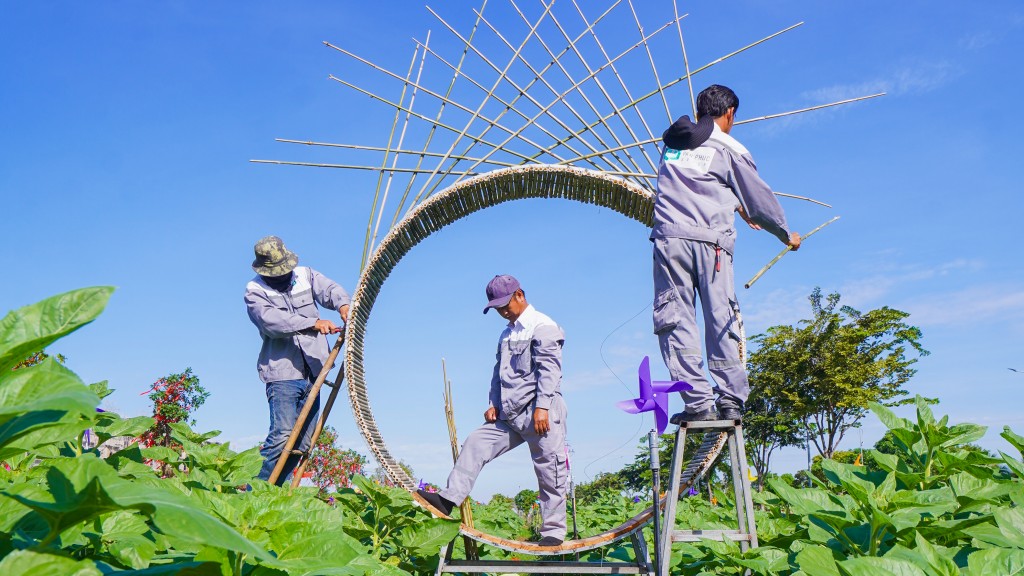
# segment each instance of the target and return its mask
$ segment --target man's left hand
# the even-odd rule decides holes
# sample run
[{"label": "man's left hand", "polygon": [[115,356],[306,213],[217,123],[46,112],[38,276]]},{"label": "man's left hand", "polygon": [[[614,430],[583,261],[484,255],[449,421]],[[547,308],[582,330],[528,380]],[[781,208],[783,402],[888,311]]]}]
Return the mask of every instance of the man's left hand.
[{"label": "man's left hand", "polygon": [[347,325],[350,306],[346,304],[341,307],[338,311],[341,318]]},{"label": "man's left hand", "polygon": [[536,408],[534,412],[533,418],[535,431],[537,434],[542,436],[550,430],[550,426],[548,416],[548,409]]}]

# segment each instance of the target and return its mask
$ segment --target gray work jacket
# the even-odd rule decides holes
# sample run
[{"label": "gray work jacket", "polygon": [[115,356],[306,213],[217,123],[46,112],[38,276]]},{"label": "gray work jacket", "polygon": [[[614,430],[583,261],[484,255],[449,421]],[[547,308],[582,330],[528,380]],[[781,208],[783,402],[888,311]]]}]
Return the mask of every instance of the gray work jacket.
[{"label": "gray work jacket", "polygon": [[733,254],[736,234],[734,226],[736,208],[740,204],[753,221],[785,243],[789,242],[790,233],[783,210],[771,189],[758,175],[755,163],[746,148],[715,125],[710,138],[699,147],[692,150],[676,150],[666,147],[659,172],[651,239],[662,237],[682,238],[715,244]]},{"label": "gray work jacket", "polygon": [[501,419],[512,420],[535,401],[535,408],[549,409],[555,395],[560,395],[561,371],[561,350],[564,343],[564,332],[552,319],[528,305],[516,321],[505,328],[499,339],[489,396],[490,406],[497,408]]},{"label": "gray work jacket", "polygon": [[320,315],[316,304],[334,311],[351,302],[349,295],[341,286],[311,268],[299,266],[294,269],[292,286],[288,292],[282,292],[270,287],[258,275],[247,284],[244,298],[249,317],[258,330],[263,341],[258,360],[258,373],[264,383],[305,378],[307,373],[318,376],[330,353],[326,337],[313,328]]}]

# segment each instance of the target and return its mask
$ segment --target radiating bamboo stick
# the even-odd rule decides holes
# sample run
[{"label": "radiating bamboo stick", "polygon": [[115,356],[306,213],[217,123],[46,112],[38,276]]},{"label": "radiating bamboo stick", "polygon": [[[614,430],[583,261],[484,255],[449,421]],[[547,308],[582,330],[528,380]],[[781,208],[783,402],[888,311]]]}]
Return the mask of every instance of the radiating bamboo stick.
[{"label": "radiating bamboo stick", "polygon": [[[787,253],[793,249],[788,244],[783,250],[766,265],[749,281],[744,286],[748,289],[764,274]],[[838,215],[830,220],[820,225],[802,237],[800,242],[802,242],[822,229],[839,219]]]},{"label": "radiating bamboo stick", "polygon": [[[633,98],[628,86],[623,79],[596,33],[591,29],[591,33],[592,37],[611,69],[628,99],[632,100]],[[632,109],[637,115],[648,134],[649,137],[653,139],[654,135],[642,112],[639,108]],[[657,170],[656,165],[648,153],[646,148],[641,147],[641,150],[651,165],[652,169]],[[587,23],[587,19],[576,1],[572,0],[573,4],[584,23]],[[614,115],[621,119],[625,120],[625,113],[618,112]],[[624,111],[626,107],[613,106],[613,110],[617,111]],[[679,25],[679,20],[685,17],[685,15],[681,17],[676,13],[676,25]]]},{"label": "radiating bamboo stick", "polygon": [[832,205],[807,197],[789,194],[775,191],[774,194],[778,196],[796,199],[808,201],[825,207],[832,208]]},{"label": "radiating bamboo stick", "polygon": [[[429,121],[430,119],[397,103],[392,102],[382,97],[334,76],[329,74],[329,79],[336,81],[388,105],[410,113],[415,117]],[[503,151],[523,159],[528,162],[535,162],[535,160],[511,149]],[[467,135],[466,137],[493,148],[497,145],[488,141],[480,139],[471,135]],[[459,129],[453,127],[439,122],[435,125],[441,127],[453,132],[459,132]]]},{"label": "radiating bamboo stick", "polygon": [[[494,92],[500,84],[502,80],[516,60],[516,56],[525,46],[527,41],[533,36],[543,19],[547,16],[549,9],[546,9],[536,22],[530,29],[523,41],[517,49],[505,67],[500,73],[494,84],[485,97],[481,101],[475,112],[471,116],[464,127],[449,147],[446,156],[450,156],[454,152],[458,143],[468,132],[472,124],[476,120]],[[442,159],[428,178],[428,183],[437,173],[438,169],[445,159]],[[512,136],[500,145],[505,146],[511,140]],[[471,170],[480,164],[476,163],[469,169]],[[427,187],[425,186],[421,189],[421,193]],[[492,150],[485,158],[489,158]]]},{"label": "radiating bamboo stick", "polygon": [[[694,121],[698,120],[693,87],[686,49],[681,27],[681,23],[677,21],[677,27],[683,58],[691,104],[692,114]],[[674,15],[678,17],[678,11],[677,0],[673,0],[673,5]]]},{"label": "radiating bamboo stick", "polygon": [[[276,138],[275,141],[285,143],[292,143],[313,146],[332,147],[358,150],[375,151],[379,152],[389,150],[386,147],[323,142]],[[444,155],[436,152],[429,152],[411,149],[404,149],[392,148],[391,151],[395,153],[413,156],[436,157],[440,157]],[[487,163],[503,167],[516,166],[516,164],[494,160],[488,160]],[[452,156],[452,158],[464,160],[475,160],[478,158],[465,156]]]},{"label": "radiating bamboo stick", "polygon": [[[603,65],[596,71],[592,74],[589,74],[581,80],[577,82],[567,90],[563,92],[549,104],[539,111],[535,116],[531,118],[531,122],[542,115],[546,113],[548,109],[562,101],[560,100],[577,88],[577,86],[587,81],[591,78],[598,72],[638,47],[643,42],[652,37],[674,23],[669,22],[659,28],[654,32],[646,36],[639,42],[628,48],[613,60],[608,63]],[[515,134],[506,138],[503,142],[498,145],[497,149],[500,149],[511,141]],[[494,152],[493,150],[484,155],[484,159],[489,158]],[[556,146],[562,144],[569,139],[567,138],[553,145]],[[468,170],[472,171],[478,164],[473,164]],[[529,123],[517,131],[520,132],[526,128]],[[574,133],[576,137],[582,130]]]},{"label": "radiating bamboo stick", "polygon": [[[655,61],[648,42],[644,40],[643,44],[648,57],[652,72],[654,76],[656,85],[661,86],[661,81],[656,66]],[[643,38],[643,27],[638,16],[631,0],[626,0],[629,6],[639,33]],[[668,123],[671,124],[674,119],[671,113],[664,90],[660,91],[666,113]],[[679,22],[677,18],[676,24],[678,28]],[[678,14],[675,15],[678,19]]]},{"label": "radiating bamboo stick", "polygon": [[[573,42],[577,42],[585,36],[588,32],[592,34],[592,29],[619,4],[622,0],[615,0],[612,5],[581,32]],[[410,205],[409,212],[413,209],[424,195],[428,196],[434,193],[440,184],[441,180],[439,180],[427,189],[425,188],[420,190]],[[510,104],[514,105],[524,94],[529,92],[530,88],[538,81],[535,77],[523,88],[522,92],[515,97]],[[427,9],[458,38],[462,40],[462,36],[435,13],[428,6]],[[479,50],[474,47],[470,46],[484,61],[489,62],[483,54]],[[541,70],[541,75],[547,72],[554,63],[550,63]],[[501,119],[508,110],[507,108],[497,116],[497,119]],[[557,56],[560,57],[569,50],[565,49]],[[543,155],[539,153],[530,160],[534,160]],[[467,154],[472,145],[462,154]],[[455,163],[453,162],[449,168],[453,167]]]},{"label": "radiating bamboo stick", "polygon": [[[621,108],[603,117],[608,118],[616,114],[637,106],[640,103],[664,90],[691,76],[707,69],[741,53],[800,26],[804,23],[800,22],[796,24],[770,35],[714,60],[705,65],[663,85],[652,91],[638,98],[632,100]],[[582,132],[591,129],[599,123],[599,119],[570,134],[563,140],[572,139],[578,132]],[[561,142],[556,142],[556,146]]]},{"label": "radiating bamboo stick", "polygon": [[[375,242],[375,235],[371,239],[371,228],[373,224],[373,213],[378,203],[384,172],[382,171],[378,176],[374,197],[371,207],[369,220],[367,224],[366,235],[364,241],[363,253],[360,268],[364,266]],[[396,108],[394,120],[389,135],[387,145],[388,150],[385,153],[382,162],[382,166],[386,166],[395,132],[401,115],[401,110]],[[415,64],[416,58],[419,53],[419,49],[417,46],[414,51],[401,93],[399,100],[399,105],[403,102]],[[410,102],[409,110],[411,110],[412,102]],[[397,161],[397,154],[394,159]]]},{"label": "radiating bamboo stick", "polygon": [[[356,55],[344,49],[329,43],[324,43],[328,46],[359,61],[368,65],[378,71],[395,78],[401,79],[401,77],[394,73]],[[486,123],[491,126],[499,128],[510,134],[517,132],[500,124],[493,120],[488,118],[476,112],[477,116]],[[417,84],[412,85],[425,93],[439,99],[444,99],[445,97],[427,88],[421,86]],[[445,102],[466,112],[475,113],[470,109],[449,98]],[[518,134],[519,139],[539,150],[544,150],[545,148],[539,144],[533,142],[524,136]],[[361,92],[368,93],[367,91],[353,86]],[[351,86],[351,84],[338,80],[347,85]],[[553,157],[558,158],[555,154],[551,154]]]},{"label": "radiating bamboo stick", "polygon": [[[586,59],[569,36],[565,29],[558,20],[556,16],[552,13],[552,20],[574,53],[588,73],[592,73],[593,70]],[[595,84],[603,95],[608,103],[614,109],[618,108],[613,98],[606,89],[598,76],[593,77]],[[623,115],[619,115],[618,119],[625,127],[630,137],[635,141],[639,139],[632,129],[628,121]],[[606,121],[602,123],[612,136],[618,146],[622,146],[623,143],[612,128]],[[642,170],[629,152],[628,148],[622,148],[626,156],[637,171]],[[653,171],[658,169],[649,156],[643,153]],[[595,108],[594,113],[599,116],[601,115]]]},{"label": "radiating bamboo stick", "polygon": [[735,122],[735,125],[739,125],[749,123],[776,118],[807,112],[839,105],[851,103],[874,98],[886,95],[885,91],[875,94],[858,97],[810,107],[781,113],[763,116]]},{"label": "radiating bamboo stick", "polygon": [[[555,58],[554,53],[538,33],[537,41],[552,59],[557,67],[570,82],[574,82],[574,79],[559,59]],[[537,71],[527,60],[520,55],[521,60],[535,76],[539,76],[541,81],[554,95],[559,91],[543,77]],[[577,87],[577,92],[595,115],[600,115],[582,88]],[[578,122],[585,123],[586,121],[567,100],[563,100],[563,104],[575,117]],[[609,165],[628,170],[628,165],[617,156],[613,154],[616,162],[611,162],[608,158],[602,157]],[[528,19],[518,6],[514,0],[508,0],[523,21],[529,23]],[[599,132],[591,130],[591,133],[604,148],[609,147]],[[559,28],[561,27],[554,14],[550,14],[552,22]],[[586,145],[593,151],[597,151],[597,148],[580,139]],[[495,30],[496,34],[504,40],[499,31]],[[639,166],[634,166],[636,171],[640,170]],[[546,5],[542,0],[541,4]]]},{"label": "radiating bamboo stick", "polygon": [[[479,18],[477,18],[471,30],[460,57],[458,65],[456,67],[445,94],[445,100],[449,99],[462,67],[469,50],[472,39],[474,37],[479,25]],[[391,227],[394,227],[415,181],[417,174],[413,173],[407,183],[401,200],[397,207],[392,219]],[[442,101],[439,108],[434,124],[432,124],[423,146],[423,152],[426,153],[437,127],[435,122],[439,122],[442,115],[445,109],[445,101]],[[483,0],[479,13],[483,13],[484,9],[486,8],[487,0]],[[422,166],[423,154],[417,160],[416,168]]]},{"label": "radiating bamboo stick", "polygon": [[[257,159],[251,159],[250,162],[255,163],[300,166],[364,170],[372,171],[408,173],[413,174],[424,174],[431,173],[433,169],[425,168],[417,169],[396,167],[392,168],[379,166],[321,163]],[[602,173],[614,176],[650,178],[657,177],[653,174],[624,171],[601,170]],[[467,171],[448,171],[446,175],[461,176],[475,176],[487,173]],[[537,163],[536,166],[542,167],[547,165]]]}]

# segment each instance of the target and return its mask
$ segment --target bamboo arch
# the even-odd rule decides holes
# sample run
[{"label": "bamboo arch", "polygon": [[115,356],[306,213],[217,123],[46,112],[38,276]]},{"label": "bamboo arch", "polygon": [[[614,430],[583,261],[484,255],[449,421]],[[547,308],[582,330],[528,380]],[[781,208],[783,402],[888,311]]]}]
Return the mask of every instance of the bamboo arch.
[{"label": "bamboo arch", "polygon": [[[459,182],[418,205],[385,237],[361,274],[353,299],[347,328],[346,373],[350,401],[356,423],[375,457],[393,482],[412,491],[417,485],[389,452],[371,412],[363,364],[365,331],[373,306],[383,284],[402,258],[417,244],[433,233],[474,212],[509,201],[530,198],[561,198],[609,208],[647,226],[651,225],[653,214],[653,196],[650,191],[636,184],[595,171],[572,166],[537,164],[500,169]],[[463,534],[479,541],[507,550],[538,555],[586,551],[622,539],[639,530],[653,517],[651,507],[626,522],[605,532],[577,540],[570,540],[557,547],[541,547],[534,543],[506,540],[463,525],[461,530]],[[724,446],[727,433],[705,435],[704,443],[685,468],[681,490],[686,490],[709,469]],[[422,504],[436,515],[441,514],[420,499]]]}]

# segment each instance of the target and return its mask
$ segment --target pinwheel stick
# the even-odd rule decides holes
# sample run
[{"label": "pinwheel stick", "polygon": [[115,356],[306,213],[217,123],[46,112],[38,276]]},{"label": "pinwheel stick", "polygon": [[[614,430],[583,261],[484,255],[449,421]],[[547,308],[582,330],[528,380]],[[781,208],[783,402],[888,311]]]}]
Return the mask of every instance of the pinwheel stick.
[{"label": "pinwheel stick", "polygon": [[[788,245],[766,265],[750,280],[743,286],[748,289],[775,264],[787,253],[793,248]],[[802,237],[803,241],[827,226],[839,219],[838,215],[817,227]]]}]

